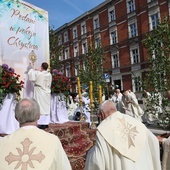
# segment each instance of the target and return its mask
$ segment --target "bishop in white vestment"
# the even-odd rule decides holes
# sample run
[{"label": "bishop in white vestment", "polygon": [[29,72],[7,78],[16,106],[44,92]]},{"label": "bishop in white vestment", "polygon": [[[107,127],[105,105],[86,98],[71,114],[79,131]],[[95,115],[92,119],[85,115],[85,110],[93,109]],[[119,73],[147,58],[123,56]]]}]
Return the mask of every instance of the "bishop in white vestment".
[{"label": "bishop in white vestment", "polygon": [[113,102],[109,101],[105,101],[104,105],[105,105],[103,110],[99,110],[106,113],[104,119],[98,127],[97,130],[97,136],[96,143],[88,153],[86,159],[85,170],[161,170],[160,157],[159,143],[156,137],[139,121],[128,115],[123,114],[116,110]]}]

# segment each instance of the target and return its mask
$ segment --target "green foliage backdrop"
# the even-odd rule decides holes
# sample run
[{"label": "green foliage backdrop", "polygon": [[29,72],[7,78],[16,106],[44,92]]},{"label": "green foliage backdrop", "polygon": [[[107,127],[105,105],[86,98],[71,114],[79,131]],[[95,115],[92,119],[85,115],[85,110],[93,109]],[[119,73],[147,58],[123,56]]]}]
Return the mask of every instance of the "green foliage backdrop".
[{"label": "green foliage backdrop", "polygon": [[[159,104],[159,98],[157,97],[153,97],[152,100],[148,100],[147,102],[148,108],[152,109],[154,110],[154,106],[159,105],[161,110],[153,111],[152,114],[158,118],[158,121],[156,122],[162,126],[166,127],[170,125],[170,101],[167,100],[166,94],[167,90],[170,90],[170,21],[168,17],[165,17],[163,21],[162,22],[158,24],[157,28],[155,29],[151,32],[147,34],[145,40],[143,41],[143,45],[147,48],[148,52],[148,60],[151,62],[150,67],[143,81],[143,88],[150,92],[152,96],[157,96],[161,95],[161,104]],[[148,111],[147,109],[146,112]]]}]

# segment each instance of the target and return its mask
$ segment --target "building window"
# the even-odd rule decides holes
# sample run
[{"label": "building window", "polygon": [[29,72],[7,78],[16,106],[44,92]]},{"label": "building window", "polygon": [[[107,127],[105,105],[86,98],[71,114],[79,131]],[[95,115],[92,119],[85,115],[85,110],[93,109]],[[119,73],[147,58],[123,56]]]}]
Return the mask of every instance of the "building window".
[{"label": "building window", "polygon": [[66,31],[64,34],[64,42],[67,42],[68,40],[68,33]]},{"label": "building window", "polygon": [[133,86],[133,91],[136,92],[137,92],[141,91],[141,79],[140,75],[136,75],[138,76],[133,77],[132,81],[133,79],[133,84],[132,82]]},{"label": "building window", "polygon": [[127,3],[127,12],[130,13],[134,11],[135,9],[135,5],[134,0],[128,0]]},{"label": "building window", "polygon": [[132,38],[137,36],[137,24],[135,23],[133,23],[129,25],[129,38]]},{"label": "building window", "polygon": [[117,34],[116,29],[114,32],[113,30],[110,34],[110,44],[116,44],[117,42]]},{"label": "building window", "polygon": [[73,39],[77,38],[77,28],[74,28],[73,31]]},{"label": "building window", "polygon": [[94,29],[100,28],[99,27],[99,20],[100,19],[96,18],[94,20]]},{"label": "building window", "polygon": [[109,18],[109,22],[110,22],[114,20],[115,20],[115,10],[114,9],[109,11],[109,16],[108,14]]},{"label": "building window", "polygon": [[119,59],[118,54],[113,54],[112,57],[112,68],[116,68],[119,67]]},{"label": "building window", "polygon": [[83,70],[86,71],[87,71],[86,65],[84,60],[82,66],[83,66]]},{"label": "building window", "polygon": [[75,44],[74,47],[74,57],[77,57],[78,55],[78,44]]},{"label": "building window", "polygon": [[159,53],[156,49],[160,47],[162,47],[162,43],[160,41],[157,45],[153,45],[152,48],[153,48],[152,53],[152,59],[156,59],[157,56],[159,56]]},{"label": "building window", "polygon": [[75,64],[75,76],[77,76],[79,72],[80,66],[80,65],[77,61]]},{"label": "building window", "polygon": [[158,23],[159,21],[159,17],[158,13],[154,13],[156,14],[150,15],[150,29],[152,30],[156,28],[157,28]]},{"label": "building window", "polygon": [[62,50],[59,55],[59,60],[62,61],[63,59],[63,57]]},{"label": "building window", "polygon": [[66,68],[66,77],[71,77],[70,68],[68,65]]},{"label": "building window", "polygon": [[98,36],[95,40],[95,47],[99,47],[100,46],[100,42],[101,42],[99,37]]},{"label": "building window", "polygon": [[81,35],[84,35],[86,32],[86,25],[84,24],[82,25],[81,26]]},{"label": "building window", "polygon": [[87,52],[87,44],[88,43],[84,42],[82,44],[82,54],[86,54]]},{"label": "building window", "polygon": [[61,61],[63,60],[63,56],[61,54],[59,57],[60,62]]},{"label": "building window", "polygon": [[61,45],[62,43],[62,36],[60,34],[58,37],[58,45]]},{"label": "building window", "polygon": [[134,64],[141,62],[140,61],[139,53],[139,49],[137,48],[133,48],[135,49],[131,49],[131,63]]},{"label": "building window", "polygon": [[65,59],[68,59],[69,57],[69,49],[67,47],[65,50]]}]

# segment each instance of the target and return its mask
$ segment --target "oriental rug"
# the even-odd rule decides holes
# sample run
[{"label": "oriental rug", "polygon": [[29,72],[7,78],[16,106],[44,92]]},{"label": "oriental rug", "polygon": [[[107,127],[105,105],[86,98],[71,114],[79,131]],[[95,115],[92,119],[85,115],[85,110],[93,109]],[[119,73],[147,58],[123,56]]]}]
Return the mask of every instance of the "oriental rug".
[{"label": "oriental rug", "polygon": [[96,130],[94,129],[89,128],[89,123],[85,122],[66,122],[68,123],[58,124],[49,124],[49,127],[46,129],[45,130],[50,133],[57,135],[59,138],[68,157],[71,164],[73,170],[84,170],[85,164],[86,155],[90,148],[94,145],[96,136]]}]

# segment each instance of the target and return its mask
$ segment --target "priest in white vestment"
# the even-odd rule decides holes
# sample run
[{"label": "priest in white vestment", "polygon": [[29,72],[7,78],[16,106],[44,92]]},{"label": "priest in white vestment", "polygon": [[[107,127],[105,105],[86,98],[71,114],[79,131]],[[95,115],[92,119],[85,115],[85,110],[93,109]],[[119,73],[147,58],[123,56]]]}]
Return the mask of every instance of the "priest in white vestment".
[{"label": "priest in white vestment", "polygon": [[[89,123],[91,122],[90,111],[90,100],[88,92],[86,92],[87,87],[83,87],[81,88],[82,94],[82,107],[80,110],[81,105],[80,107],[77,107],[77,110],[75,112],[76,115],[77,111],[78,110],[78,111],[83,109],[83,114],[85,117],[86,122],[90,122]],[[79,102],[79,95],[77,95],[76,98],[77,102]]]},{"label": "priest in white vestment", "polygon": [[37,121],[40,115],[40,109],[38,103],[33,99],[24,98],[16,106],[15,111],[15,115],[20,124],[20,128],[11,134],[0,139],[0,170],[39,170],[71,170],[71,166],[66,154],[64,150],[58,137],[52,134],[48,133],[41,129],[37,128]]},{"label": "priest in white vestment", "polygon": [[38,70],[30,69],[28,73],[29,80],[33,82],[34,84],[34,96],[35,100],[39,103],[40,107],[40,113],[41,115],[39,121],[38,119],[38,124],[41,125],[48,125],[50,122],[50,110],[51,94],[51,90],[52,76],[50,72],[48,72],[48,65],[45,61],[41,66],[41,70],[40,71]]},{"label": "priest in white vestment", "polygon": [[125,111],[125,114],[129,115],[141,121],[142,121],[142,118],[141,117],[143,116],[144,112],[142,108],[140,106],[137,99],[135,94],[132,92],[128,90],[123,90],[125,91],[122,91],[123,96],[122,97],[122,104]]},{"label": "priest in white vestment", "polygon": [[158,140],[154,134],[146,128],[144,124],[139,121],[128,115],[123,114],[116,110],[116,106],[112,101],[106,100],[100,105],[99,110],[102,120],[101,124],[97,128],[97,137],[95,145],[91,149],[88,153],[86,159],[85,170],[161,170],[159,144]]},{"label": "priest in white vestment", "polygon": [[165,134],[157,136],[157,137],[159,141],[162,146],[163,150],[162,159],[162,170],[170,170],[170,134],[166,133],[168,134]]},{"label": "priest in white vestment", "polygon": [[122,95],[123,97],[122,93],[121,93],[119,88],[116,88],[115,91],[114,96],[113,94],[112,100],[116,105],[117,110],[121,112],[122,113],[124,113],[124,111],[122,103]]}]

